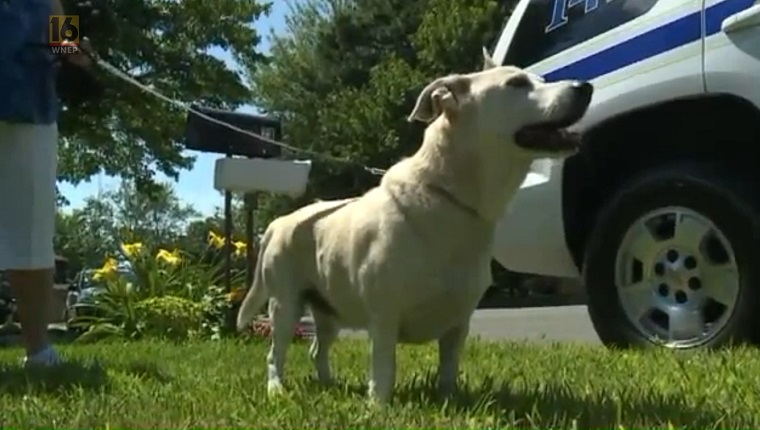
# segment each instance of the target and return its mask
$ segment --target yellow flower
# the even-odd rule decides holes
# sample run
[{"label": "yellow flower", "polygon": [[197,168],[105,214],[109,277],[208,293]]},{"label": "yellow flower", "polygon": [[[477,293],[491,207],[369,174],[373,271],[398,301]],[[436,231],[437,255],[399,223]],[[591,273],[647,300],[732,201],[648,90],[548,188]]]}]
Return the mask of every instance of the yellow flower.
[{"label": "yellow flower", "polygon": [[224,238],[213,231],[209,231],[208,238],[208,243],[213,247],[218,249],[224,247],[225,245],[225,240]]},{"label": "yellow flower", "polygon": [[159,249],[155,259],[162,261],[170,265],[176,265],[180,263],[181,259],[177,250],[173,252],[169,251],[165,249]]},{"label": "yellow flower", "polygon": [[107,258],[102,267],[94,271],[93,276],[93,280],[99,280],[104,279],[117,272],[118,267],[118,263],[116,259],[112,258]]},{"label": "yellow flower", "polygon": [[121,247],[122,252],[129,258],[133,257],[137,255],[142,252],[143,248],[143,244],[139,242],[135,242],[130,244],[122,244]]},{"label": "yellow flower", "polygon": [[245,288],[240,287],[234,289],[230,292],[226,294],[226,300],[231,303],[235,304],[243,300],[247,292]]},{"label": "yellow flower", "polygon": [[246,252],[246,246],[247,246],[246,242],[242,241],[236,241],[232,243],[232,244],[234,248],[234,255],[238,257],[244,256]]}]

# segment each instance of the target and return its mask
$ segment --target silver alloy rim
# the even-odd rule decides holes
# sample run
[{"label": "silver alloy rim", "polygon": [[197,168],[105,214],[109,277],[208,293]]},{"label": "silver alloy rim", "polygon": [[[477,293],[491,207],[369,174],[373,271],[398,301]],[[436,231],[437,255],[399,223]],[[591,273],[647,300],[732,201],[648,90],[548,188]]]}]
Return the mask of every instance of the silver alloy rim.
[{"label": "silver alloy rim", "polygon": [[735,308],[739,293],[739,274],[732,247],[721,231],[709,219],[690,209],[683,207],[666,207],[648,213],[636,220],[625,234],[616,256],[615,284],[620,302],[629,322],[648,340],[673,348],[686,348],[700,345],[714,338],[726,325]]}]

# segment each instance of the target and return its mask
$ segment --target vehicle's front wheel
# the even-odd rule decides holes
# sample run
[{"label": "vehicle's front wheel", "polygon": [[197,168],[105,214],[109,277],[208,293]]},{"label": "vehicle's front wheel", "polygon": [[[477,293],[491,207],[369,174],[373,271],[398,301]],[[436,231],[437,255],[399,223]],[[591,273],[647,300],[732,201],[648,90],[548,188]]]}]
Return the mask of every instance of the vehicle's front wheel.
[{"label": "vehicle's front wheel", "polygon": [[700,165],[674,165],[645,172],[621,187],[600,211],[586,248],[583,273],[588,295],[588,310],[594,326],[603,343],[610,346],[664,346],[678,349],[719,346],[734,342],[752,341],[758,330],[758,312],[760,279],[760,212],[751,187],[722,170]]}]

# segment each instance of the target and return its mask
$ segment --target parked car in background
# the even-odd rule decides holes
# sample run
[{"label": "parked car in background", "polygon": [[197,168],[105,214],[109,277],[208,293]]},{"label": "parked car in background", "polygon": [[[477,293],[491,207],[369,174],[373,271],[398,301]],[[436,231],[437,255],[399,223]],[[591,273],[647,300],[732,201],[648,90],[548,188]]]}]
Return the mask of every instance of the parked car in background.
[{"label": "parked car in background", "polygon": [[760,255],[760,171],[751,153],[760,138],[760,4],[753,0],[520,0],[507,22],[491,55],[497,63],[515,65],[544,76],[546,80],[578,79],[591,81],[596,88],[591,107],[577,129],[584,133],[581,151],[564,161],[538,161],[503,217],[496,234],[495,258],[506,268],[521,273],[566,277],[582,277],[588,299],[588,312],[603,343],[618,346],[661,346],[680,349],[715,347],[735,341],[755,341],[760,333],[760,268],[755,261]]},{"label": "parked car in background", "polygon": [[91,308],[93,296],[103,289],[103,286],[92,281],[92,277],[95,271],[91,269],[86,269],[79,272],[75,277],[73,281],[70,285],[67,293],[64,319],[68,326],[77,315],[87,315]]},{"label": "parked car in background", "polygon": [[[85,316],[98,317],[98,309],[94,306],[97,295],[102,294],[105,290],[105,285],[102,281],[95,279],[94,275],[96,271],[93,269],[84,269],[77,274],[70,286],[66,299],[66,306],[64,319],[69,329],[76,331],[76,324],[71,324],[77,316]],[[121,267],[117,270],[120,276],[128,276],[131,272],[127,267]]]}]

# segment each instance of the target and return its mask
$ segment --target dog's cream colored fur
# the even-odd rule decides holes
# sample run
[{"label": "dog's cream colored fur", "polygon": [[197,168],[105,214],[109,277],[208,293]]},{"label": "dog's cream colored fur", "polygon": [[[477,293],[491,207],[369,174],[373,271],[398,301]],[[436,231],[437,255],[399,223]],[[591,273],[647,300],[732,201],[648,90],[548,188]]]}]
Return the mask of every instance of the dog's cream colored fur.
[{"label": "dog's cream colored fur", "polygon": [[391,167],[378,185],[362,196],[345,200],[316,202],[273,221],[266,230],[260,248],[254,283],[243,303],[238,316],[239,329],[246,327],[269,298],[269,311],[273,328],[273,342],[267,358],[269,393],[281,391],[286,352],[296,324],[302,314],[304,293],[312,292],[326,301],[330,307],[312,307],[317,334],[311,349],[319,380],[326,383],[331,380],[328,351],[342,327],[367,329],[371,345],[370,397],[386,402],[391,395],[395,379],[395,353],[397,342],[419,343],[437,340],[440,348],[439,382],[441,393],[448,394],[455,388],[461,352],[469,329],[469,320],[485,290],[491,283],[490,261],[494,228],[505,207],[526,176],[533,159],[547,156],[560,157],[569,153],[530,151],[514,145],[514,135],[523,126],[561,120],[578,108],[570,82],[546,83],[540,78],[513,67],[495,67],[486,55],[485,71],[463,75],[454,75],[435,80],[423,90],[409,119],[429,122],[419,151]]}]

